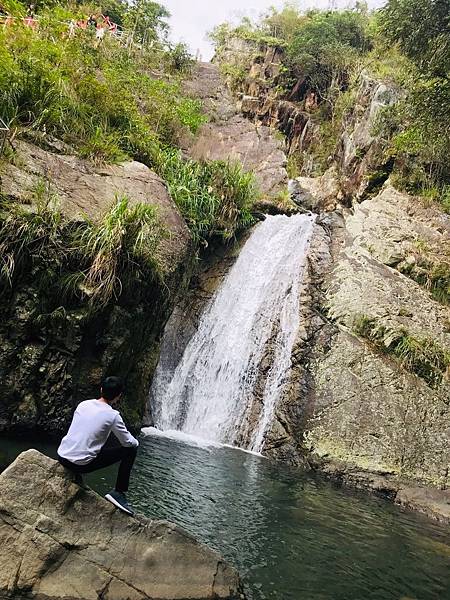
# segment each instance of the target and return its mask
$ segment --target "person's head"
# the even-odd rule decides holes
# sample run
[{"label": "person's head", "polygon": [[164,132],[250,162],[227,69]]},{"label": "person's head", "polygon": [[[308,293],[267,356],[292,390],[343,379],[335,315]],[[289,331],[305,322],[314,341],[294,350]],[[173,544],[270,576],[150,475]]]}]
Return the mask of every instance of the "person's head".
[{"label": "person's head", "polygon": [[117,402],[120,396],[124,392],[124,387],[123,380],[119,377],[114,376],[110,376],[105,378],[102,383],[101,388],[101,392],[102,398],[111,404],[112,403]]}]

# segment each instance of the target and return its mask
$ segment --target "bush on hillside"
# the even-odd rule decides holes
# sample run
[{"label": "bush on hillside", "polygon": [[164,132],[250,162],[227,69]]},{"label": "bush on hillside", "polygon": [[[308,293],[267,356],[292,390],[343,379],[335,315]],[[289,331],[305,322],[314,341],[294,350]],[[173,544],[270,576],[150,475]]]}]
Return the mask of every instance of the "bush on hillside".
[{"label": "bush on hillside", "polygon": [[185,219],[192,233],[195,242],[206,246],[209,240],[216,237],[226,241],[233,237],[240,230],[248,227],[254,222],[251,212],[252,205],[257,195],[254,179],[252,173],[245,173],[239,165],[222,161],[200,162],[192,160],[183,160],[179,151],[168,150],[160,155],[160,172],[168,184],[170,193]]},{"label": "bush on hillside", "polygon": [[[0,104],[3,118],[11,127],[37,129],[57,136],[81,151],[83,156],[90,156],[99,161],[109,162],[121,160],[126,154],[152,165],[159,146],[163,144],[176,144],[184,130],[196,131],[203,121],[198,102],[182,95],[179,78],[175,75],[178,62],[169,52],[155,50],[151,52],[136,48],[126,48],[115,39],[108,37],[96,48],[91,32],[79,30],[74,38],[67,37],[67,22],[89,12],[89,7],[79,7],[76,14],[59,6],[40,12],[39,31],[34,31],[18,22],[0,30]],[[163,74],[169,63],[171,70],[170,82]],[[186,70],[186,56],[181,67]],[[152,70],[159,73],[158,77],[152,74]]]}]

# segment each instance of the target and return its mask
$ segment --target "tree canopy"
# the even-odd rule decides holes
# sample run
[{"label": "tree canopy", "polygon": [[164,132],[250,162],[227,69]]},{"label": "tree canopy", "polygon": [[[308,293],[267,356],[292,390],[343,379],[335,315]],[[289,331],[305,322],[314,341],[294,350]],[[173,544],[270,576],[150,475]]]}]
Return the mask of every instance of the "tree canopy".
[{"label": "tree canopy", "polygon": [[392,43],[397,43],[402,51],[415,63],[422,69],[431,74],[443,77],[448,75],[450,68],[450,2],[446,0],[390,0],[380,12],[380,23],[382,31]]}]

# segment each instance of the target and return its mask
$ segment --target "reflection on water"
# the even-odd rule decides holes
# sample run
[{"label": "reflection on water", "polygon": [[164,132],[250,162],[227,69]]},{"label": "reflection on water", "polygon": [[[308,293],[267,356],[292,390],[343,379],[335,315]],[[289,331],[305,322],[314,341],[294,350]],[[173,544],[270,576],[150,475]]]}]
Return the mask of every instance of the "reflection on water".
[{"label": "reflection on water", "polygon": [[[447,530],[380,500],[338,489],[319,479],[303,476],[297,472],[256,456],[225,448],[200,448],[165,438],[147,437],[142,439],[129,498],[138,510],[147,516],[167,519],[180,524],[204,542],[215,548],[239,569],[246,581],[250,598],[257,600],[271,599],[280,600],[450,600],[450,537]],[[114,481],[115,470],[112,468],[86,477],[87,482],[100,493],[106,492]],[[11,458],[30,445],[0,439],[0,452],[8,452]]]}]

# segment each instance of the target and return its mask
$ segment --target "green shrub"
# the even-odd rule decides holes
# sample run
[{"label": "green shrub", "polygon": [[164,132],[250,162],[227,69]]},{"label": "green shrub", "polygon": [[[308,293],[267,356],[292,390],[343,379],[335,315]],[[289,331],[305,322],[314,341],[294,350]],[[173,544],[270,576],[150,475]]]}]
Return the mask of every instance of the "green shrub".
[{"label": "green shrub", "polygon": [[0,253],[1,261],[0,278],[10,284],[25,271],[30,271],[49,261],[64,261],[69,250],[63,240],[63,219],[60,211],[49,201],[42,200],[38,197],[34,208],[26,209],[2,200],[0,207]]},{"label": "green shrub", "polygon": [[448,76],[450,69],[450,39],[448,3],[443,0],[390,0],[380,12],[378,20],[378,33],[381,47],[393,44],[410,60],[403,59],[398,77],[405,91],[405,96],[387,116],[392,137],[391,152],[396,158],[396,184],[410,193],[424,195],[432,188],[436,188],[437,196],[441,196],[444,209],[446,208],[446,191],[450,181],[450,168],[448,160],[450,149],[450,81]]},{"label": "green shrub", "polygon": [[363,315],[359,315],[354,319],[353,330],[356,334],[370,341],[381,352],[392,355],[401,361],[403,367],[419,376],[431,387],[437,387],[442,381],[443,376],[450,365],[450,352],[441,348],[435,341],[428,338],[418,338],[409,334],[405,329],[401,328],[397,330],[390,329],[380,323],[374,318]]},{"label": "green shrub", "polygon": [[245,173],[239,165],[221,161],[203,162],[182,159],[180,152],[168,150],[161,154],[158,170],[168,184],[170,193],[188,224],[196,243],[207,244],[210,238],[219,237],[224,240],[230,239],[238,231],[249,226],[253,221],[251,209],[256,193],[253,174]]},{"label": "green shrub", "polygon": [[450,305],[450,253],[444,251],[439,255],[429,253],[418,248],[414,262],[410,262],[406,261],[399,264],[398,269],[429,291],[434,299],[443,304]]}]

